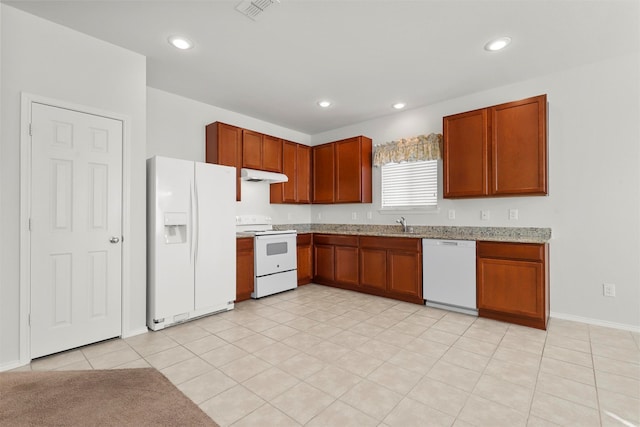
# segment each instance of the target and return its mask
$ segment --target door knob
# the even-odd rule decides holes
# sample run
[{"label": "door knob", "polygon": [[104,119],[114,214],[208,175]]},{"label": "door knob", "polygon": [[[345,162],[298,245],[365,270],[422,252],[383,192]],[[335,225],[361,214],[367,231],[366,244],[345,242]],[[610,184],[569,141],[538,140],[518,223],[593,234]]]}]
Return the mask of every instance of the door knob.
[{"label": "door knob", "polygon": [[110,242],[114,244],[118,243],[120,240],[120,238],[116,236],[112,236],[114,237],[111,237]]}]

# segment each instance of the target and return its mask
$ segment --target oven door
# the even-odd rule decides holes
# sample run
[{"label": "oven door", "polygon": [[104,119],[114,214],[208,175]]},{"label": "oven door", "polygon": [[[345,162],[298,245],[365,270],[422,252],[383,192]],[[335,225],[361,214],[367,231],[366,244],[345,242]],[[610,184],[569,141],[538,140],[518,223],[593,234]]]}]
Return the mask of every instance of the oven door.
[{"label": "oven door", "polygon": [[261,276],[297,269],[296,242],[296,234],[278,234],[276,235],[270,235],[256,236],[254,252],[255,256],[255,276]]}]

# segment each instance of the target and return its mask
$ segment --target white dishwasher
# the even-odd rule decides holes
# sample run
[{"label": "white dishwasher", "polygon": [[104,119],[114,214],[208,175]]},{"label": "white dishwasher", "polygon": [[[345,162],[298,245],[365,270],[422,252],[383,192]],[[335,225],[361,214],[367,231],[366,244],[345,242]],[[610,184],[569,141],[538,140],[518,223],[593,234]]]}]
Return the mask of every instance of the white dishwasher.
[{"label": "white dishwasher", "polygon": [[469,314],[477,315],[476,296],[476,241],[423,239],[423,296],[427,306],[437,307]]}]

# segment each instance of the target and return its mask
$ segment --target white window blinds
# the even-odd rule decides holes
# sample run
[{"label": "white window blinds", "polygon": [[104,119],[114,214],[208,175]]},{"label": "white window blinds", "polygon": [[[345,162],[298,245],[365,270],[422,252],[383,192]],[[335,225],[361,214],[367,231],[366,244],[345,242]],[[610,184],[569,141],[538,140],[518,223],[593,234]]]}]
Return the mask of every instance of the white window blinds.
[{"label": "white window blinds", "polygon": [[437,160],[422,161],[401,163],[392,163],[381,166],[381,177],[382,209],[397,208],[411,208],[433,206],[437,206]]}]

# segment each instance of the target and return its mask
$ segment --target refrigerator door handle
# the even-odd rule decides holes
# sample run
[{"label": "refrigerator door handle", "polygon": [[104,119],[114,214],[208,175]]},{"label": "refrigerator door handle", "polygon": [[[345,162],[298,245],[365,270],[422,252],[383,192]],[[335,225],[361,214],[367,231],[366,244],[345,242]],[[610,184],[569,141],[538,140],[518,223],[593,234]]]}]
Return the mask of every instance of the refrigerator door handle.
[{"label": "refrigerator door handle", "polygon": [[190,209],[189,240],[190,238],[189,245],[189,259],[192,266],[194,265],[194,237],[195,239],[194,232],[194,198],[193,183],[189,183],[189,199]]},{"label": "refrigerator door handle", "polygon": [[197,185],[197,181],[198,180],[194,179],[193,190],[194,193],[192,209],[194,220],[194,224],[195,228],[194,233],[194,266],[197,262],[198,255],[199,237],[199,201],[198,199],[199,197]]}]

